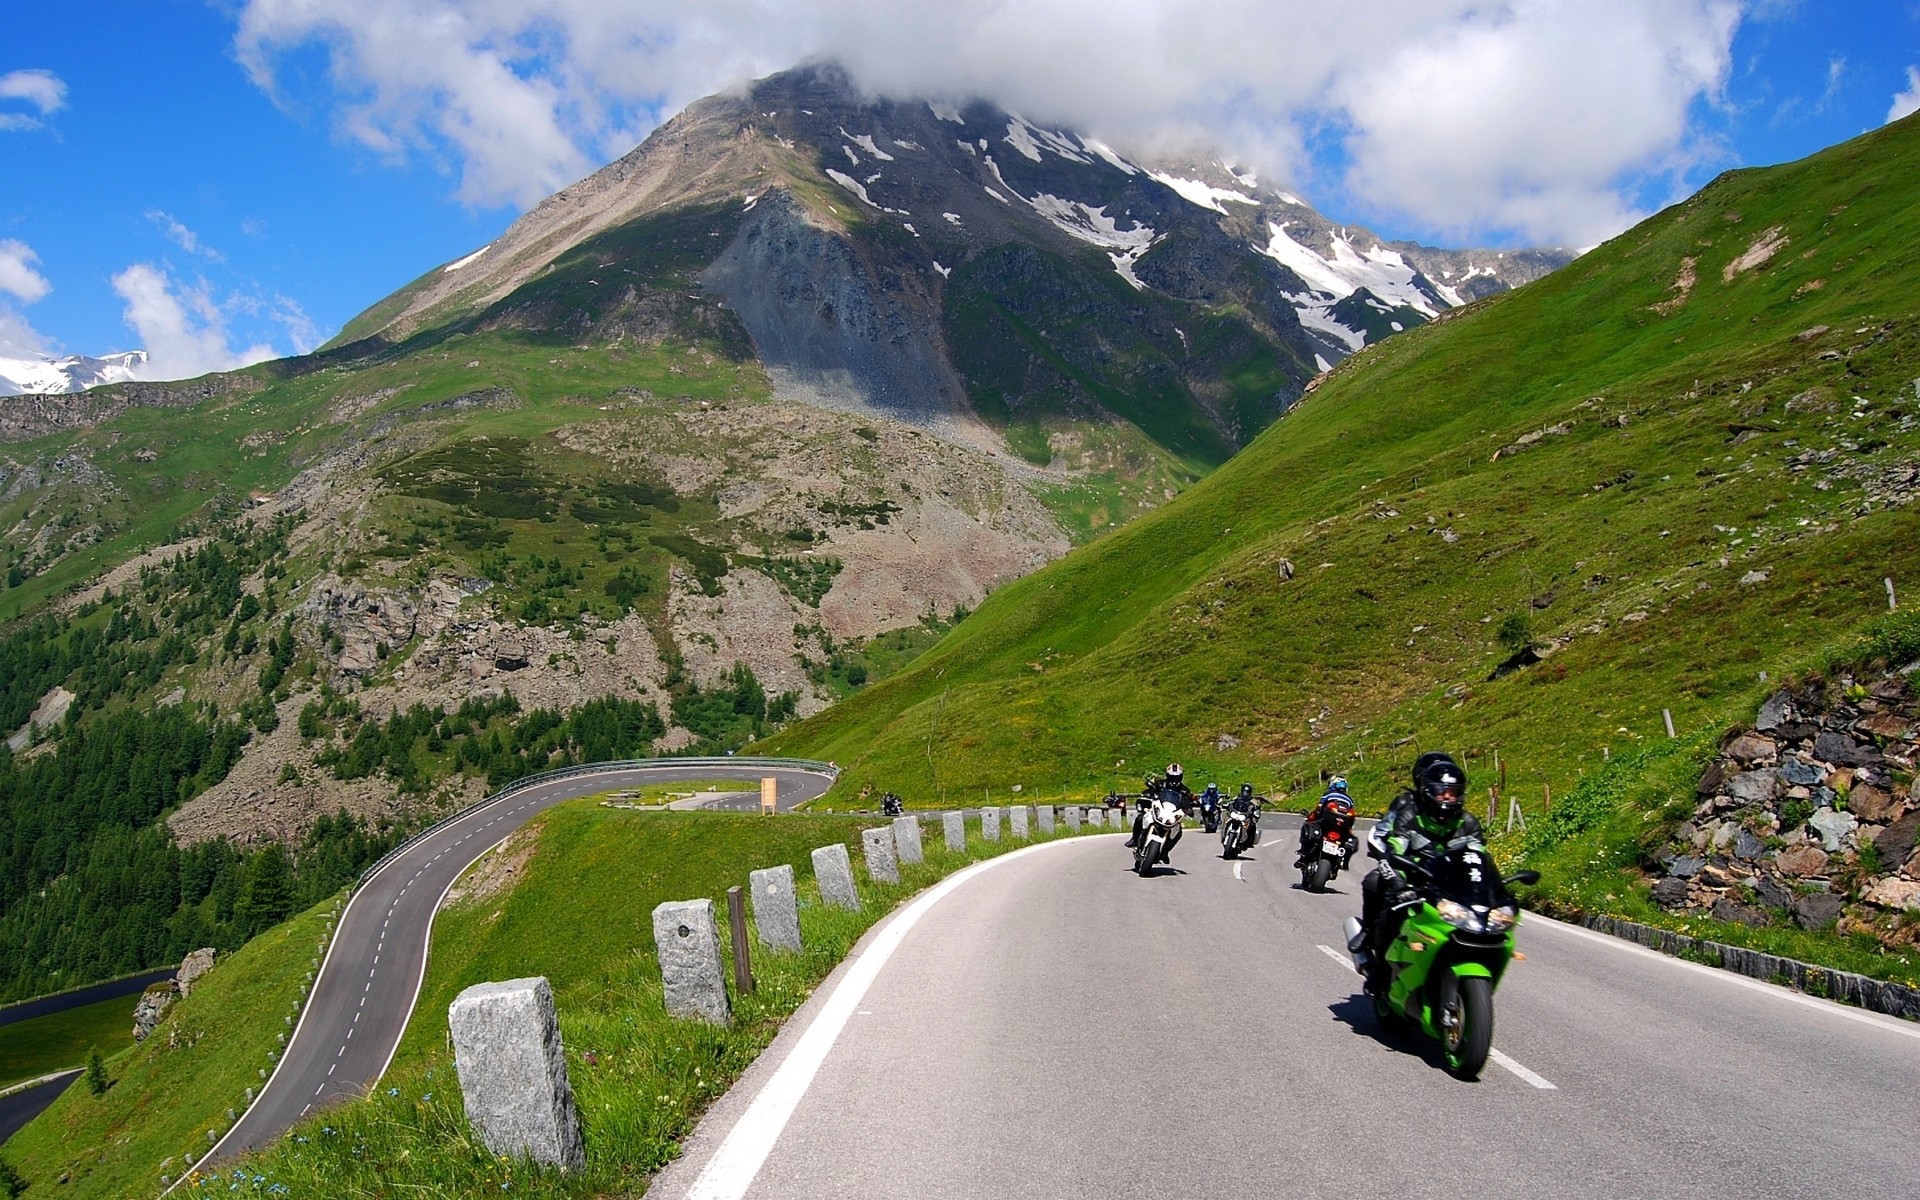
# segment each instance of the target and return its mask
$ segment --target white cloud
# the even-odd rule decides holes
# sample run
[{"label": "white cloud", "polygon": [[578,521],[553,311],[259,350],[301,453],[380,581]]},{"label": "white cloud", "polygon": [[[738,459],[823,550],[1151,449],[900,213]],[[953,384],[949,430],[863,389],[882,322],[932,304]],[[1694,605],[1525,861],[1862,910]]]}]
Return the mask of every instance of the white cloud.
[{"label": "white cloud", "polygon": [[1135,144],[1183,130],[1204,129],[1268,178],[1300,180],[1309,173],[1308,146],[1335,144],[1351,162],[1343,178],[1363,208],[1402,212],[1431,228],[1512,231],[1551,241],[1589,241],[1630,221],[1649,179],[1676,178],[1701,159],[1690,110],[1719,93],[1740,8],[1735,0],[1372,0],[1363,7],[1297,0],[1031,0],[1021,4],[956,4],[945,0],[489,0],[246,0],[236,38],[236,53],[263,89],[295,89],[305,74],[278,70],[282,59],[317,46],[327,55],[330,93],[286,98],[329,107],[342,134],[389,158],[424,156],[458,174],[457,194],[469,203],[529,205],[627,148],[660,117],[711,91],[815,57],[836,58],[866,87],[891,96],[986,97],[1037,120],[1073,124],[1112,141]]},{"label": "white cloud", "polygon": [[[36,109],[42,117],[65,107],[66,84],[51,72],[39,69],[22,69],[0,75],[0,101],[24,101]],[[43,128],[43,121],[26,113],[0,111],[0,131],[21,132]]]},{"label": "white cloud", "polygon": [[126,303],[124,317],[150,356],[141,373],[143,378],[162,380],[190,378],[217,371],[231,370],[276,357],[272,346],[260,343],[239,350],[229,345],[229,318],[204,284],[192,285],[179,284],[163,271],[148,264],[134,264],[112,278],[113,287]]},{"label": "white cloud", "polygon": [[1920,67],[1910,66],[1906,68],[1907,89],[1895,96],[1886,118],[1887,122],[1897,121],[1920,110]]},{"label": "white cloud", "polygon": [[224,262],[224,256],[214,249],[204,244],[195,232],[164,211],[150,210],[145,214],[147,219],[159,227],[168,238],[187,252],[204,257],[214,262]]},{"label": "white cloud", "polygon": [[25,243],[12,239],[0,239],[0,292],[6,292],[29,304],[36,302],[52,291],[51,283],[33,267],[39,260],[35,251]]}]

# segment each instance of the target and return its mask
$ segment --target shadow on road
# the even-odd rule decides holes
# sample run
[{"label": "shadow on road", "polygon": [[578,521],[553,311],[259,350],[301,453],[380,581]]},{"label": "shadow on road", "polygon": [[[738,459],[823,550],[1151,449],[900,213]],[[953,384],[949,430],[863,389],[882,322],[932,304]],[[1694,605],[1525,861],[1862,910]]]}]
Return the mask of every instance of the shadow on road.
[{"label": "shadow on road", "polygon": [[[1444,1057],[1437,1042],[1421,1034],[1410,1026],[1391,1029],[1384,1027],[1374,1012],[1372,1001],[1364,992],[1356,991],[1350,995],[1329,1005],[1328,1010],[1336,1020],[1348,1026],[1356,1035],[1367,1037],[1383,1046],[1423,1062],[1432,1070],[1448,1073]],[[1471,1083],[1479,1080],[1460,1080]]]}]

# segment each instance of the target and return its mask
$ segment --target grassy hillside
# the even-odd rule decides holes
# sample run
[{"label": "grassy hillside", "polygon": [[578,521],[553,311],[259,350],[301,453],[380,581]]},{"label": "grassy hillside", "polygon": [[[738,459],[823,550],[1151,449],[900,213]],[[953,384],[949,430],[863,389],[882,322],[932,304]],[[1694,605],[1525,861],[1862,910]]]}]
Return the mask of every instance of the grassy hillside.
[{"label": "grassy hillside", "polygon": [[[1920,524],[1912,507],[1920,410],[1920,222],[1907,199],[1920,175],[1920,122],[1906,121],[1789,166],[1732,173],[1548,278],[1397,337],[1343,364],[1300,406],[1219,471],[1163,509],[998,592],[909,670],[768,741],[768,749],[838,759],[845,789],[872,783],[926,804],[942,787],[1123,781],[1176,757],[1200,775],[1301,787],[1323,766],[1352,776],[1364,801],[1378,805],[1420,747],[1452,747],[1485,782],[1497,751],[1513,792],[1530,801],[1566,789],[1613,754],[1663,736],[1663,709],[1683,733],[1749,716],[1763,679],[1809,662],[1887,606],[1882,579],[1920,580]],[[1513,643],[1535,642],[1546,661],[1490,679]]]}]

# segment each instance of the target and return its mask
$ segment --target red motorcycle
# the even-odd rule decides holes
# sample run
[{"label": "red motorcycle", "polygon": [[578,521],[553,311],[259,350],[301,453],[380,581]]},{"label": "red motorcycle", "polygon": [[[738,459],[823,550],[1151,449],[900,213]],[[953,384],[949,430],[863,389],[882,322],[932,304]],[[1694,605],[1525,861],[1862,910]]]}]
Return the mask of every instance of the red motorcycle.
[{"label": "red motorcycle", "polygon": [[1323,892],[1330,881],[1342,871],[1348,869],[1358,844],[1354,834],[1354,812],[1351,802],[1341,798],[1328,804],[1319,818],[1318,836],[1309,838],[1299,860],[1303,888],[1311,892]]}]

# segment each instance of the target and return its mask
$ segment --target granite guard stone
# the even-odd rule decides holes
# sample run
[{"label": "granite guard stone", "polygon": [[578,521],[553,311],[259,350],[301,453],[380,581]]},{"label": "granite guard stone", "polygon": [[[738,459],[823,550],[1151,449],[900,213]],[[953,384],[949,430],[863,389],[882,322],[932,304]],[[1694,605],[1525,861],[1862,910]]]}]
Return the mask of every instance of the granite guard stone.
[{"label": "granite guard stone", "polygon": [[1052,835],[1055,829],[1056,821],[1054,807],[1050,805],[1041,805],[1036,810],[1038,829],[1042,835]]},{"label": "granite guard stone", "polygon": [[862,830],[862,847],[864,860],[870,879],[879,883],[897,884],[900,880],[897,853],[892,829],[888,827]]},{"label": "granite guard stone", "polygon": [[1069,806],[1065,811],[1065,819],[1068,829],[1074,833],[1078,833],[1082,826],[1083,810],[1076,806]]},{"label": "granite guard stone", "polygon": [[671,1017],[703,1019],[724,1024],[730,1020],[730,1007],[725,985],[726,971],[713,901],[706,899],[663,902],[653,910],[652,923],[665,990],[665,1008]]},{"label": "granite guard stone", "polygon": [[852,872],[850,858],[846,845],[838,843],[812,850],[812,860],[817,883],[824,903],[855,910],[861,907]]},{"label": "granite guard stone", "polygon": [[951,852],[963,852],[965,848],[965,826],[964,813],[957,811],[943,812],[943,829],[946,848]]},{"label": "granite guard stone", "polygon": [[567,1072],[551,987],[544,976],[473,985],[460,993],[449,1007],[449,1022],[459,1080],[470,1125],[492,1154],[521,1157],[565,1171],[585,1168],[584,1146]]},{"label": "granite guard stone", "polygon": [[981,828],[983,838],[988,841],[996,841],[1000,840],[1001,808],[989,806],[981,809]]},{"label": "granite guard stone", "polygon": [[800,951],[803,946],[798,914],[793,868],[788,864],[750,872],[750,897],[755,928],[762,944],[773,949]]},{"label": "granite guard stone", "polygon": [[902,816],[894,819],[892,825],[895,846],[900,863],[917,863],[925,861],[919,817],[913,816]]},{"label": "granite guard stone", "polygon": [[1030,835],[1030,809],[1024,804],[1010,807],[1007,811],[1010,837],[1019,840],[1026,840]]}]

